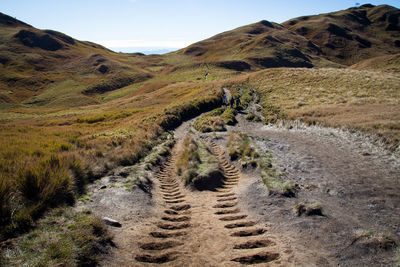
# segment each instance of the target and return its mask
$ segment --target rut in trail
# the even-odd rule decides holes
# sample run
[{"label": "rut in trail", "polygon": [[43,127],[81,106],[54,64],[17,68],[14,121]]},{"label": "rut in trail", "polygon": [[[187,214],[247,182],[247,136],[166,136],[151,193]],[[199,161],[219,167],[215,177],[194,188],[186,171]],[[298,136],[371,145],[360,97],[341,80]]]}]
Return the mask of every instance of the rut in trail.
[{"label": "rut in trail", "polygon": [[213,154],[217,156],[223,169],[225,178],[223,187],[217,190],[217,203],[212,207],[216,209],[215,214],[219,216],[220,221],[226,222],[224,227],[230,231],[230,236],[235,237],[235,240],[232,249],[237,250],[237,256],[231,259],[231,261],[238,262],[242,264],[254,264],[271,262],[280,258],[280,254],[272,251],[268,248],[275,243],[264,236],[267,231],[265,228],[257,226],[255,222],[247,219],[248,215],[240,211],[240,209],[236,207],[238,203],[236,194],[232,191],[233,187],[237,185],[240,178],[240,170],[228,162],[222,149],[211,140],[210,145]]},{"label": "rut in trail", "polygon": [[239,169],[228,163],[221,148],[207,138],[202,139],[210,146],[210,150],[218,157],[224,173],[223,185],[214,191],[205,190],[201,191],[194,190],[184,186],[182,181],[176,174],[175,165],[179,143],[173,149],[172,155],[162,167],[160,171],[155,175],[157,188],[154,193],[158,196],[160,206],[159,217],[151,223],[147,231],[140,239],[136,248],[133,255],[136,266],[238,266],[273,262],[278,266],[282,256],[276,250],[275,242],[266,237],[267,229],[258,225],[238,208],[238,198],[234,190],[238,185],[241,174]]},{"label": "rut in trail", "polygon": [[184,243],[184,238],[187,233],[187,229],[191,227],[190,220],[191,220],[190,211],[191,206],[185,202],[185,197],[180,191],[179,185],[174,176],[175,157],[171,157],[161,168],[160,172],[156,176],[159,181],[159,187],[163,197],[163,199],[168,208],[164,210],[164,213],[157,223],[154,223],[158,229],[157,231],[151,231],[149,234],[151,240],[138,244],[142,251],[143,252],[135,257],[135,261],[146,263],[165,263],[173,261],[179,256],[179,249]]}]

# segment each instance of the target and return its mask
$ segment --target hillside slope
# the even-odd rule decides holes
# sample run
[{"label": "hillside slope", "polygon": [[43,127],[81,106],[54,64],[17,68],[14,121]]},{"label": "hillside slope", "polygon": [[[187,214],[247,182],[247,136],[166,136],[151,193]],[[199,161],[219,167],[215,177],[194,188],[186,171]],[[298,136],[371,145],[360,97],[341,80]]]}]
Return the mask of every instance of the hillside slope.
[{"label": "hillside slope", "polygon": [[115,53],[99,45],[89,42],[78,41],[62,33],[50,30],[39,30],[29,25],[4,14],[0,13],[0,107],[8,107],[20,104],[40,106],[77,106],[97,103],[96,99],[91,97],[91,93],[100,93],[117,89],[135,82],[148,79],[152,76],[140,67],[134,66],[140,55],[126,55]]},{"label": "hillside slope", "polygon": [[293,19],[283,23],[286,28],[303,36],[311,41],[320,47],[323,53],[328,59],[341,64],[351,65],[365,59],[380,56],[400,53],[400,9],[385,5],[375,6],[367,4],[357,8],[352,8],[341,11],[313,16],[305,16]]},{"label": "hillside slope", "polygon": [[248,25],[216,35],[208,39],[198,42],[178,51],[177,54],[188,55],[199,61],[217,62],[223,67],[239,70],[244,70],[254,68],[295,67],[313,67],[315,62],[320,61],[321,51],[319,47],[299,34],[290,31],[276,23],[272,23],[264,20],[257,23]]},{"label": "hillside slope", "polygon": [[359,62],[349,67],[350,69],[365,70],[373,70],[389,72],[400,73],[400,54],[396,54],[394,55],[389,55],[376,57]]}]

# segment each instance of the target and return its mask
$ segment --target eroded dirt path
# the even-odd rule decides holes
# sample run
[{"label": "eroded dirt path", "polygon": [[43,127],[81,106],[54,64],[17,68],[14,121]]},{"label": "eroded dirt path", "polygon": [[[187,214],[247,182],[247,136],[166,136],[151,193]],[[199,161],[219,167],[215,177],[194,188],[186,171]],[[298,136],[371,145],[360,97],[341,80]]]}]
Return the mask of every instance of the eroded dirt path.
[{"label": "eroded dirt path", "polygon": [[235,191],[241,176],[241,171],[227,161],[223,149],[210,140],[210,146],[215,155],[219,158],[225,177],[223,186],[214,191],[193,191],[184,188],[182,184],[177,178],[174,168],[176,153],[167,161],[156,175],[154,194],[163,199],[157,203],[162,207],[150,226],[138,237],[137,246],[132,248],[132,261],[129,266],[148,266],[163,264],[167,266],[239,266],[243,264],[250,264],[273,263],[277,266],[281,264],[281,254],[274,241],[267,234],[268,229],[261,224],[256,222],[238,207],[238,201]]},{"label": "eroded dirt path", "polygon": [[[133,198],[132,208],[139,206],[143,211],[136,209],[136,215],[128,216],[121,229],[111,229],[115,235],[116,247],[112,256],[103,262],[103,266],[241,266],[246,265],[269,266],[368,266],[393,264],[393,249],[380,249],[378,244],[372,244],[365,240],[355,240],[354,235],[358,230],[390,234],[397,240],[400,233],[400,199],[398,193],[400,189],[398,159],[383,156],[371,148],[364,154],[366,147],[356,147],[355,143],[331,134],[322,134],[315,131],[300,131],[266,127],[259,123],[251,123],[244,120],[244,115],[238,115],[239,125],[229,128],[227,133],[195,135],[208,144],[213,154],[218,156],[225,177],[223,186],[215,191],[196,191],[184,186],[182,181],[176,177],[174,165],[180,141],[189,130],[194,120],[186,122],[175,131],[175,136],[178,141],[170,158],[154,175],[152,195]],[[245,132],[254,138],[256,144],[274,154],[274,167],[280,172],[285,174],[284,178],[296,182],[298,190],[295,198],[269,195],[256,170],[242,170],[226,159],[226,142],[231,131]],[[324,216],[299,217],[292,210],[297,203],[308,203],[316,201],[322,204]],[[98,203],[102,202],[100,195],[96,195]],[[143,194],[136,190],[133,195]]]}]

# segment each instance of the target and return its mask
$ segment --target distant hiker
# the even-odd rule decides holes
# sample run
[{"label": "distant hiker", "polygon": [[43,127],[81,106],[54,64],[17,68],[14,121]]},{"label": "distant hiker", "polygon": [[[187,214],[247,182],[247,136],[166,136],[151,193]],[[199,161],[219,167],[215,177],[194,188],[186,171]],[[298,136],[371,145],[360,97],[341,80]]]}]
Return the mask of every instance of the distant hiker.
[{"label": "distant hiker", "polygon": [[233,97],[232,96],[229,100],[229,104],[232,109],[234,102],[234,101]]},{"label": "distant hiker", "polygon": [[240,103],[240,98],[238,95],[235,99],[235,107],[237,110],[240,106],[241,102]]},{"label": "distant hiker", "polygon": [[225,93],[223,96],[223,104],[226,105],[227,105],[227,98]]}]

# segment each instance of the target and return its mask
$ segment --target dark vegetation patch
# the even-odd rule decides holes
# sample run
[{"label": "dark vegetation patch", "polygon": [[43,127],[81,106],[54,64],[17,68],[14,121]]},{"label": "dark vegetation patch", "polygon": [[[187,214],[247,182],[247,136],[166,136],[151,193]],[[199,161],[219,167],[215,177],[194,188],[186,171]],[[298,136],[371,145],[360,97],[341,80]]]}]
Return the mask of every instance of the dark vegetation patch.
[{"label": "dark vegetation patch", "polygon": [[23,45],[34,48],[34,47],[38,47],[45,50],[52,51],[56,51],[62,48],[63,46],[60,42],[53,38],[48,34],[40,34],[32,31],[24,30],[20,30],[14,37],[18,39]]},{"label": "dark vegetation patch", "polygon": [[123,75],[119,74],[121,75],[116,75],[112,77],[102,81],[97,84],[92,86],[88,88],[83,91],[84,94],[102,94],[107,92],[116,90],[132,84],[135,83],[141,82],[150,79],[152,76],[149,74],[138,74],[134,76]]},{"label": "dark vegetation patch", "polygon": [[234,60],[230,60],[232,61],[225,61],[217,62],[216,65],[223,68],[230,69],[238,71],[242,71],[249,70],[251,69],[251,65],[244,61]]},{"label": "dark vegetation patch", "polygon": [[45,30],[44,32],[49,34],[67,43],[72,45],[75,44],[75,40],[71,37],[67,35],[57,31],[51,30]]},{"label": "dark vegetation patch", "polygon": [[196,56],[201,56],[207,52],[208,51],[204,48],[199,46],[191,45],[193,46],[190,46],[186,49],[184,50],[184,54]]},{"label": "dark vegetation patch", "polygon": [[260,24],[261,24],[267,27],[274,28],[274,25],[270,22],[266,20],[262,20],[261,22],[260,20]]},{"label": "dark vegetation patch", "polygon": [[97,71],[98,71],[103,74],[105,74],[107,71],[108,73],[109,67],[105,65],[100,65],[97,69],[96,67]]},{"label": "dark vegetation patch", "polygon": [[8,26],[31,26],[27,24],[12,17],[7,15],[0,12],[0,24],[2,24]]},{"label": "dark vegetation patch", "polygon": [[307,56],[303,54],[300,50],[296,49],[284,49],[280,51],[277,51],[273,57],[253,57],[248,59],[254,64],[264,68],[278,68],[282,67],[307,68],[312,68],[313,65]]}]

